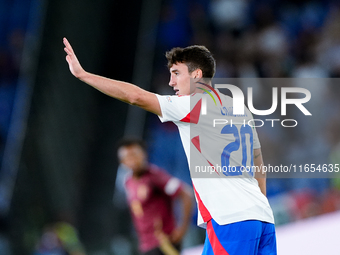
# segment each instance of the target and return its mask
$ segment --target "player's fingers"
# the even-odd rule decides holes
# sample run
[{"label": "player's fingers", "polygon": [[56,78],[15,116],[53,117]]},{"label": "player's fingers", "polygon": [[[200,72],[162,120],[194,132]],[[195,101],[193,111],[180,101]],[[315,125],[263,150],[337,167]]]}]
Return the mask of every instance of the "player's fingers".
[{"label": "player's fingers", "polygon": [[72,53],[73,53],[73,50],[70,44],[66,38],[64,36],[63,41],[63,42],[66,48]]},{"label": "player's fingers", "polygon": [[64,50],[69,56],[71,53],[65,46]]},{"label": "player's fingers", "polygon": [[66,57],[66,61],[70,64],[71,60],[70,56],[68,54]]},{"label": "player's fingers", "polygon": [[63,38],[63,44],[67,47],[69,44],[68,40],[65,38]]}]

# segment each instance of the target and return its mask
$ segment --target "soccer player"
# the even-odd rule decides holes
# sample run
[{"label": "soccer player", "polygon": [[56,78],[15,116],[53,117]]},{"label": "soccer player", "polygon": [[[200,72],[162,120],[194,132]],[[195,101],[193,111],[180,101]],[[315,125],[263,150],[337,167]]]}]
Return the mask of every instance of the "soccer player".
[{"label": "soccer player", "polygon": [[[127,194],[127,198],[135,228],[136,228],[139,240],[139,247],[142,254],[149,255],[179,255],[181,241],[185,234],[190,222],[192,206],[192,198],[186,184],[168,174],[163,170],[154,165],[148,163],[145,143],[138,139],[127,138],[122,140],[118,143],[118,158],[121,164],[132,171],[125,180],[125,189]],[[173,200],[178,197],[182,204],[182,221],[181,225],[176,227],[175,217],[173,209]]]},{"label": "soccer player", "polygon": [[[252,118],[250,111],[245,107],[245,114],[235,116],[231,110],[233,106],[231,97],[222,94],[212,88],[207,78],[213,78],[215,71],[215,60],[209,50],[203,46],[191,46],[184,48],[175,48],[166,53],[170,75],[169,85],[175,90],[175,96],[161,96],[144,90],[132,84],[103,77],[86,72],[81,66],[69,42],[64,38],[66,57],[71,73],[77,78],[110,96],[141,108],[158,115],[161,121],[172,121],[178,126],[183,146],[187,157],[196,199],[198,206],[198,225],[206,228],[206,238],[202,254],[235,255],[276,254],[276,240],[273,214],[266,196],[266,180],[262,168],[263,163],[260,145],[256,130],[247,124]],[[215,119],[224,119],[229,123],[225,125],[215,125]],[[214,105],[212,101],[213,96],[218,103]],[[244,169],[253,169],[248,172]],[[206,93],[213,95],[208,97]]]}]

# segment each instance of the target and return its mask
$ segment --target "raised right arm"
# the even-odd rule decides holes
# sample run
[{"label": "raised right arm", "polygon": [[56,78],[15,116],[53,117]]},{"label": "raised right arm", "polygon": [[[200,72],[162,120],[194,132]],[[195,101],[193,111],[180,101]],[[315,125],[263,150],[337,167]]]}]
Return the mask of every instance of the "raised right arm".
[{"label": "raised right arm", "polygon": [[72,74],[77,78],[107,95],[132,105],[135,105],[155,114],[161,116],[161,110],[156,94],[144,90],[137,86],[127,82],[124,82],[107,78],[87,72],[83,69],[78,60],[70,44],[66,38],[64,38],[63,42],[65,46],[64,50],[67,53],[66,60],[68,62],[69,68]]}]

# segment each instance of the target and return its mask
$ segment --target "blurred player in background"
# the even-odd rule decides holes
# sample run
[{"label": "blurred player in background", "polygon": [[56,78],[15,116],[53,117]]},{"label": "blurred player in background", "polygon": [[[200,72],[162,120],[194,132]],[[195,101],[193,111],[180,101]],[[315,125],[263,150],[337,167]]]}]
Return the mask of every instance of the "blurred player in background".
[{"label": "blurred player in background", "polygon": [[[122,140],[118,144],[118,158],[120,162],[125,167],[131,170],[125,182],[125,189],[135,228],[136,228],[139,240],[139,247],[143,254],[148,255],[174,255],[179,254],[182,238],[183,238],[190,223],[192,207],[192,197],[187,185],[182,182],[178,179],[169,175],[165,170],[161,169],[154,165],[148,163],[147,157],[146,146],[143,141],[137,139],[127,138]],[[173,207],[174,198],[180,198],[182,209],[182,220],[181,225],[176,227],[176,222]]]},{"label": "blurred player in background", "polygon": [[[203,91],[213,94],[218,98],[220,104],[227,109],[233,109],[232,98],[220,93],[212,88],[206,78],[212,78],[215,73],[215,60],[209,50],[202,46],[191,46],[184,48],[175,48],[166,54],[170,73],[170,86],[175,90],[176,96],[161,96],[144,90],[132,84],[103,77],[86,72],[81,66],[69,42],[64,38],[66,57],[71,73],[77,78],[110,96],[133,105],[138,106],[159,116],[161,121],[172,121],[178,126],[182,142],[188,161],[198,207],[198,225],[206,228],[206,240],[202,254],[235,255],[276,254],[276,239],[273,214],[266,196],[266,181],[265,174],[262,170],[263,163],[260,143],[255,129],[247,125],[241,125],[252,119],[250,111],[245,107],[245,114],[241,116],[228,112],[221,116],[221,111],[219,107],[211,107],[211,99],[207,108],[207,114],[201,115],[202,107]],[[193,176],[195,167],[209,168],[213,166],[231,167],[237,171],[219,173],[215,172],[208,176]],[[213,127],[213,118],[227,118],[235,124]],[[241,171],[243,167],[250,169],[255,166],[258,170],[247,172]],[[195,86],[190,85],[193,80]]]}]

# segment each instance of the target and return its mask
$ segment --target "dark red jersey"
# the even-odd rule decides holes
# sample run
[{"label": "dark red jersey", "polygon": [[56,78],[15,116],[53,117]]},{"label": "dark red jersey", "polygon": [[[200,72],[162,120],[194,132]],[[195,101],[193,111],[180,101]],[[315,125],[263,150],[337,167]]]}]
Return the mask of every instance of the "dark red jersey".
[{"label": "dark red jersey", "polygon": [[133,177],[132,175],[127,178],[125,185],[129,205],[136,230],[138,235],[140,250],[144,252],[159,246],[159,243],[154,234],[156,228],[162,228],[162,230],[165,234],[169,234],[175,229],[175,219],[173,209],[173,199],[179,192],[182,187],[181,182],[176,178],[171,176],[163,170],[153,165],[150,165],[146,171],[141,177],[137,178]]}]

